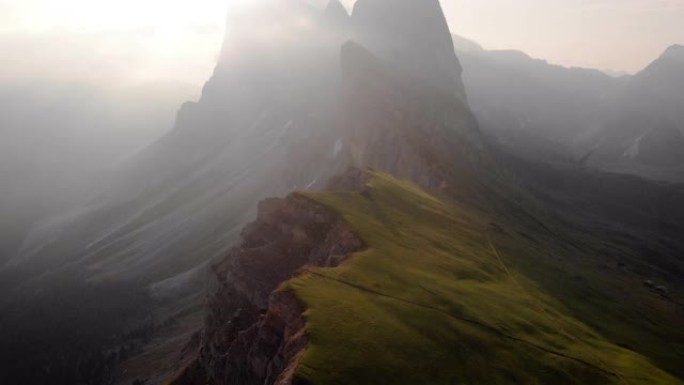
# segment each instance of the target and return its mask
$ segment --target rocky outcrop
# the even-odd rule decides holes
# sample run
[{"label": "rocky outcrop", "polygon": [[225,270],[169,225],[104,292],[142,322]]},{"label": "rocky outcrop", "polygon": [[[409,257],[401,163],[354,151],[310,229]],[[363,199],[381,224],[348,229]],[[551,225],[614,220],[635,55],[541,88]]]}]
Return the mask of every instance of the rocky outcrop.
[{"label": "rocky outcrop", "polygon": [[[202,385],[209,383],[221,385],[282,384],[298,383],[294,377],[298,362],[308,344],[303,316],[304,306],[284,283],[310,266],[336,266],[351,253],[363,247],[362,241],[352,234],[339,216],[297,194],[284,199],[268,199],[259,204],[257,221],[247,226],[242,235],[242,243],[214,268],[220,286],[209,302],[209,314],[194,350],[195,358],[173,385]],[[491,161],[472,113],[456,87],[443,88],[417,77],[360,44],[348,41],[341,49],[342,118],[339,142],[350,158],[350,163],[361,168],[374,168],[417,183],[430,190],[454,188],[454,196],[464,195],[475,196],[480,190],[479,175],[489,176],[479,168],[489,166]],[[363,190],[367,176],[362,170],[353,169],[329,183],[329,188],[336,190]]]},{"label": "rocky outcrop", "polygon": [[242,234],[242,243],[214,267],[219,286],[208,302],[208,316],[192,353],[196,355],[194,361],[172,384],[177,385],[211,384],[222,385],[293,384],[297,364],[308,344],[303,314],[305,307],[285,282],[312,266],[327,267],[337,266],[352,253],[361,250],[364,246],[361,240],[351,232],[338,214],[300,195],[292,195],[285,199],[269,199],[260,203],[257,220],[246,227]]},{"label": "rocky outcrop", "polygon": [[439,0],[359,0],[355,4],[352,16],[354,27],[354,39],[384,60],[391,62],[407,74],[442,90],[459,96],[462,100],[466,100],[464,87],[461,78],[461,65],[455,54],[451,34]]},{"label": "rocky outcrop", "polygon": [[492,165],[491,160],[475,119],[466,103],[456,95],[406,76],[404,72],[378,57],[361,45],[353,42],[343,45],[341,57],[346,113],[345,123],[348,131],[350,154],[354,166],[371,168],[387,172],[401,178],[410,180],[431,191],[457,185],[461,193],[472,195],[476,189],[478,175],[488,177],[483,170]]},{"label": "rocky outcrop", "polygon": [[353,166],[384,171],[401,178],[410,180],[431,191],[457,186],[460,195],[478,195],[479,176],[490,173],[483,170],[493,164],[475,119],[469,108],[461,77],[461,66],[455,54],[453,43],[444,14],[438,0],[415,1],[411,0],[358,0],[352,13],[353,39],[342,46],[341,53],[342,81],[345,111],[343,115],[349,150]]}]

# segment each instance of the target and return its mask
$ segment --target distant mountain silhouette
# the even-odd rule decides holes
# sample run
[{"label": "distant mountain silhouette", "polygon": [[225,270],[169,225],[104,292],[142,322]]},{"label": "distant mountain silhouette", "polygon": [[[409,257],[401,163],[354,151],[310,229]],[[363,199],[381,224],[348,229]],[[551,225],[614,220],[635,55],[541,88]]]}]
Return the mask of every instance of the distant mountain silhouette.
[{"label": "distant mountain silhouette", "polygon": [[614,113],[607,122],[605,130],[597,135],[598,146],[595,150],[595,164],[612,170],[634,172],[650,178],[683,181],[684,169],[684,104],[684,46],[671,46],[660,57],[643,70],[630,78],[615,102]]},{"label": "distant mountain silhouette", "polygon": [[554,163],[580,161],[601,169],[639,175],[653,179],[676,181],[684,181],[680,132],[684,132],[681,122],[684,68],[682,46],[671,46],[663,55],[641,72],[633,76],[612,77],[598,70],[564,67],[547,63],[517,51],[491,51],[483,49],[476,43],[460,37],[454,37],[455,45],[464,67],[464,79],[471,104],[485,132],[501,146],[521,156]]}]

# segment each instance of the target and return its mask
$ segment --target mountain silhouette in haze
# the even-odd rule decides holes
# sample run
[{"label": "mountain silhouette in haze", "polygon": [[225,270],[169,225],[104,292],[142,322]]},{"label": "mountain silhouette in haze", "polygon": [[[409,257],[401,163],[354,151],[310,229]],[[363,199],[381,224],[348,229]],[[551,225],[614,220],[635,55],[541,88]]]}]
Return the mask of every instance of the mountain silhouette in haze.
[{"label": "mountain silhouette in haze", "polygon": [[684,70],[681,45],[672,46],[646,68],[633,76],[611,77],[597,70],[563,67],[532,58],[519,51],[487,51],[473,42],[458,36],[455,45],[465,67],[464,76],[471,104],[483,128],[500,146],[521,156],[553,163],[572,163],[581,161],[595,168],[673,182],[682,182],[682,129],[680,112],[683,105],[681,89]]},{"label": "mountain silhouette in haze", "polygon": [[681,177],[684,166],[684,157],[681,145],[684,141],[683,111],[684,101],[681,90],[684,85],[684,50],[682,46],[675,45],[669,48],[656,60],[640,72],[630,78],[616,104],[616,112],[607,125],[606,132],[599,135],[600,144],[596,150],[598,159],[597,163],[605,162],[607,167],[619,170],[629,170],[630,166],[636,167],[640,174],[647,176],[652,175],[656,176],[674,174],[677,181],[681,181],[677,176]]},{"label": "mountain silhouette in haze", "polygon": [[[201,265],[191,254],[204,254],[210,259],[220,255],[254,211],[255,203],[266,197],[281,195],[296,189],[314,188],[352,164],[399,172],[401,167],[415,167],[427,161],[424,154],[454,158],[452,146],[469,141],[481,151],[482,145],[474,119],[467,109],[458,63],[439,2],[417,6],[414,1],[356,3],[354,15],[346,21],[339,6],[330,5],[323,13],[304,4],[272,9],[256,8],[234,15],[216,70],[205,86],[200,101],[186,103],[179,112],[174,129],[116,171],[104,192],[84,207],[76,222],[51,221],[37,228],[11,263],[18,264],[50,258],[58,248],[65,257],[54,264],[81,264],[93,279],[131,277],[162,280]],[[420,111],[425,108],[439,109],[431,122],[415,121],[415,130],[424,130],[418,137],[427,147],[399,135],[395,129],[377,133],[365,125],[380,121],[384,127],[390,125],[392,109]],[[371,47],[400,34],[418,37],[402,44],[408,48],[394,47],[373,52],[352,43],[340,48],[351,36]],[[415,12],[422,12],[417,19],[434,26],[418,34],[421,25],[405,21]],[[355,108],[375,109],[377,116],[356,123],[352,119],[365,113]],[[432,131],[439,129],[455,137],[449,144]],[[385,89],[398,86],[407,90],[402,99]],[[429,178],[430,173],[406,170],[408,177]],[[216,208],[234,207],[229,216],[216,216]],[[395,136],[398,142],[379,140],[372,135]],[[324,28],[324,23],[332,17],[339,28]],[[376,143],[393,147],[385,149],[361,148]],[[406,152],[410,160],[404,165],[396,164]],[[440,43],[427,49],[421,39]],[[439,94],[421,84],[439,85]],[[365,81],[379,73],[384,74],[371,84]],[[420,63],[412,63],[406,58],[419,58]],[[440,166],[426,163],[424,169]],[[396,159],[386,157],[393,150]]]},{"label": "mountain silhouette in haze", "polygon": [[[1,355],[15,371],[0,374],[1,381],[18,384],[211,384],[450,383],[681,384],[684,335],[681,328],[684,212],[684,191],[677,187],[565,165],[592,151],[587,163],[601,169],[615,151],[602,144],[626,143],[637,133],[646,132],[635,161],[657,165],[675,161],[656,148],[676,145],[676,130],[637,126],[624,139],[614,139],[610,122],[642,100],[644,113],[664,117],[671,108],[655,111],[655,97],[677,92],[663,84],[664,72],[678,71],[679,48],[673,48],[639,76],[615,79],[598,71],[557,67],[515,51],[486,51],[474,43],[452,36],[439,0],[357,0],[351,14],[336,0],[321,8],[305,2],[262,0],[232,11],[218,63],[199,100],[183,104],[171,131],[108,174],[90,201],[36,226],[0,273],[17,277],[0,298],[9,342]],[[46,338],[45,324],[59,325],[59,340]],[[38,342],[22,345],[25,335]]]},{"label": "mountain silhouette in haze", "polygon": [[[270,196],[282,196],[294,190],[320,189],[329,179],[353,165],[392,172],[431,188],[465,185],[479,177],[475,169],[479,157],[487,157],[475,121],[466,104],[460,69],[439,2],[361,2],[352,16],[334,1],[322,11],[302,3],[249,7],[230,15],[229,28],[214,74],[205,85],[200,100],[182,105],[173,130],[108,174],[91,198],[70,211],[36,224],[3,269],[25,283],[8,290],[10,302],[31,301],[29,293],[54,285],[53,296],[69,296],[75,286],[99,296],[89,286],[126,286],[161,307],[171,299],[178,303],[160,317],[171,317],[200,302],[206,286],[206,265],[227,253],[238,238],[241,228],[253,218],[258,201]],[[159,312],[139,309],[123,323],[140,324]],[[93,299],[91,313],[107,313],[109,303]],[[412,40],[396,45],[394,35],[402,35]],[[423,24],[414,22],[413,12],[418,12]],[[71,282],[69,289],[60,290],[64,281]],[[448,164],[461,164],[457,171]]]}]

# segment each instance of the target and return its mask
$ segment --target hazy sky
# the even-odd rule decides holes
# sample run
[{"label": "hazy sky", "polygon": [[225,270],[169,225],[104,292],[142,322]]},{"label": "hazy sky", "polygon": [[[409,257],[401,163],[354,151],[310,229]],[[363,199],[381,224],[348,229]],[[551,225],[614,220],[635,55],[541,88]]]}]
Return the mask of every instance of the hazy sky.
[{"label": "hazy sky", "polygon": [[[220,47],[226,12],[234,4],[251,0],[0,0],[0,81],[44,78],[65,81],[110,82],[114,83],[174,81],[200,85],[210,74]],[[684,0],[441,0],[454,32],[477,41],[487,48],[515,48],[557,64],[634,72],[644,67],[670,45],[676,43],[684,44]]]},{"label": "hazy sky", "polygon": [[454,32],[477,41],[487,48],[514,48],[524,51],[532,56],[567,66],[577,66],[633,72],[639,71],[658,56],[671,44],[684,44],[684,0],[448,0],[442,2]]},{"label": "hazy sky", "polygon": [[121,84],[177,81],[181,83],[202,84],[211,73],[222,41],[226,11],[231,0],[0,0],[0,81],[46,78],[50,80]]}]

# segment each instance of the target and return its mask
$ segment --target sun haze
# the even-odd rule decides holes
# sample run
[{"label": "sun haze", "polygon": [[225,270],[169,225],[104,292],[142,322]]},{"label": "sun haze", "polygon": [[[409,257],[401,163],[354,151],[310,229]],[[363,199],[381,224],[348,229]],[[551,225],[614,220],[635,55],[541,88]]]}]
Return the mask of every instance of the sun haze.
[{"label": "sun haze", "polygon": [[[0,5],[0,49],[8,59],[0,70],[0,79],[8,79],[44,77],[71,80],[86,77],[98,83],[107,78],[119,81],[166,81],[170,79],[199,85],[211,74],[224,32],[226,12],[232,7],[250,3],[243,0],[179,0],[173,1],[151,0],[66,0],[58,2],[46,0],[1,0]],[[490,49],[516,49],[557,64],[634,72],[643,68],[669,45],[684,42],[684,30],[678,21],[684,19],[684,2],[679,0],[486,0],[444,0],[442,4],[453,32],[475,40]],[[41,66],[36,63],[63,63],[59,66]],[[352,0],[345,3],[351,8]]]}]

